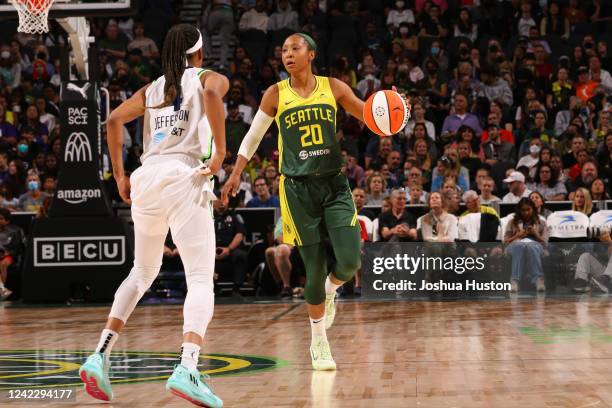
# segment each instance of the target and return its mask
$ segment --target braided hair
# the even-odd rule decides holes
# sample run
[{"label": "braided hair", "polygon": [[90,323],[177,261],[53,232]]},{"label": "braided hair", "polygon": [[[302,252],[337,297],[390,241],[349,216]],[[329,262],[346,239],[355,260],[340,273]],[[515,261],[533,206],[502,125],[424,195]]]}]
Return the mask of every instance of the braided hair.
[{"label": "braided hair", "polygon": [[195,45],[199,38],[200,34],[198,30],[193,26],[189,24],[178,24],[170,29],[165,39],[161,55],[162,63],[162,69],[165,80],[164,93],[164,101],[159,105],[152,108],[163,108],[175,104],[175,100],[182,98],[181,79],[186,67],[186,58],[190,57],[184,52]]}]

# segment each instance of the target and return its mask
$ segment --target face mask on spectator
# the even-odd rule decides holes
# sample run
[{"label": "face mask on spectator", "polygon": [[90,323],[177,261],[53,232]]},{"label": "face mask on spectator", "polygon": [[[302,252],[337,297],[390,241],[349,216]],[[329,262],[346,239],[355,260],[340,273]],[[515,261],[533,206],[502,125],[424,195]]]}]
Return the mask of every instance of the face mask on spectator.
[{"label": "face mask on spectator", "polygon": [[0,55],[2,59],[9,59],[10,57],[10,52],[8,51],[2,51],[2,53]]},{"label": "face mask on spectator", "polygon": [[402,9],[404,7],[405,3],[404,1],[396,1],[395,4],[398,9]]},{"label": "face mask on spectator", "polygon": [[535,154],[539,153],[541,149],[540,146],[536,145],[531,145],[530,148],[530,153]]},{"label": "face mask on spectator", "polygon": [[17,148],[18,148],[18,152],[23,153],[27,153],[29,148],[27,144],[19,144]]},{"label": "face mask on spectator", "polygon": [[36,191],[38,188],[39,187],[39,183],[36,181],[29,181],[28,184],[28,189],[31,191]]},{"label": "face mask on spectator", "polygon": [[431,47],[431,53],[432,55],[436,55],[438,54],[440,50],[439,47]]}]

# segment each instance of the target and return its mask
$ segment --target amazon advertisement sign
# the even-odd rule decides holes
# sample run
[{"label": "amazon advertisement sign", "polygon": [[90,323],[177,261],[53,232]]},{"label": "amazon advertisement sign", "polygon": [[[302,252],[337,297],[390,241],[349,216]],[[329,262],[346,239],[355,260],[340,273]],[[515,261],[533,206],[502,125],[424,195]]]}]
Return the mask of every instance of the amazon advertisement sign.
[{"label": "amazon advertisement sign", "polygon": [[74,81],[62,84],[61,97],[61,130],[62,150],[61,165],[56,193],[50,209],[50,217],[101,216],[111,215],[110,207],[101,180],[101,151],[99,99],[97,86],[93,83],[82,81]]}]

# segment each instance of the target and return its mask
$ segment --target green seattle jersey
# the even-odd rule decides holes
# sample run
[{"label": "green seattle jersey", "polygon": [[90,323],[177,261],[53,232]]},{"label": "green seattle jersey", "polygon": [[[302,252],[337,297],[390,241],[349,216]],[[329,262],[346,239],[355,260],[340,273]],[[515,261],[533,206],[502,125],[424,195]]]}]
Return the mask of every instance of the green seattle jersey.
[{"label": "green seattle jersey", "polygon": [[309,97],[303,98],[296,93],[291,87],[288,79],[278,83],[279,96],[277,113],[275,118],[279,131],[278,147],[279,153],[279,172],[288,176],[311,176],[328,175],[339,172],[342,166],[342,161],[340,145],[336,138],[336,114],[337,106],[327,77],[316,76],[316,87]]}]

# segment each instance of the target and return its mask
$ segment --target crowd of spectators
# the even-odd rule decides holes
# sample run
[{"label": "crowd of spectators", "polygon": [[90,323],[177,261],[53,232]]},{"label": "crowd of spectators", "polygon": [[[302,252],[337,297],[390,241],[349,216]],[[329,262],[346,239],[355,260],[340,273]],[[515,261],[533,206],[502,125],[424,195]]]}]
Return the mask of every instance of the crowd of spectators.
[{"label": "crowd of spectators", "polygon": [[[381,240],[394,235],[412,238],[415,219],[408,229],[395,221],[411,216],[403,209],[406,203],[429,205],[436,215],[426,219],[423,232],[429,233],[432,219],[441,227],[454,212],[447,207],[478,199],[478,208],[531,199],[539,213],[546,216],[546,202],[572,200],[577,207],[585,208],[581,201],[599,202],[610,198],[612,170],[612,136],[610,120],[612,101],[611,57],[608,47],[612,38],[612,4],[602,0],[403,0],[392,1],[320,0],[204,0],[199,24],[205,37],[207,63],[230,77],[230,88],[226,98],[227,159],[217,178],[221,186],[229,174],[239,147],[267,87],[287,77],[281,61],[281,45],[286,36],[297,31],[309,33],[318,43],[315,73],[335,77],[347,83],[363,100],[380,89],[390,89],[394,85],[412,101],[412,117],[405,129],[392,137],[378,137],[340,108],[337,114],[337,134],[345,159],[345,168],[361,214],[376,218],[367,207],[383,206],[379,221]],[[61,161],[59,106],[59,50],[68,44],[67,37],[54,22],[48,35],[36,36],[10,33],[0,43],[0,205],[11,210],[43,212],[54,190]],[[160,73],[160,50],[166,30],[177,21],[176,5],[167,0],[147,0],[137,17],[90,20],[92,34],[97,40],[102,85],[110,90],[111,110]],[[278,207],[278,132],[273,124],[244,173],[239,207]],[[126,126],[125,161],[128,172],[136,168],[142,148],[142,122],[135,121]],[[104,175],[113,187],[108,157],[104,161]]]}]

